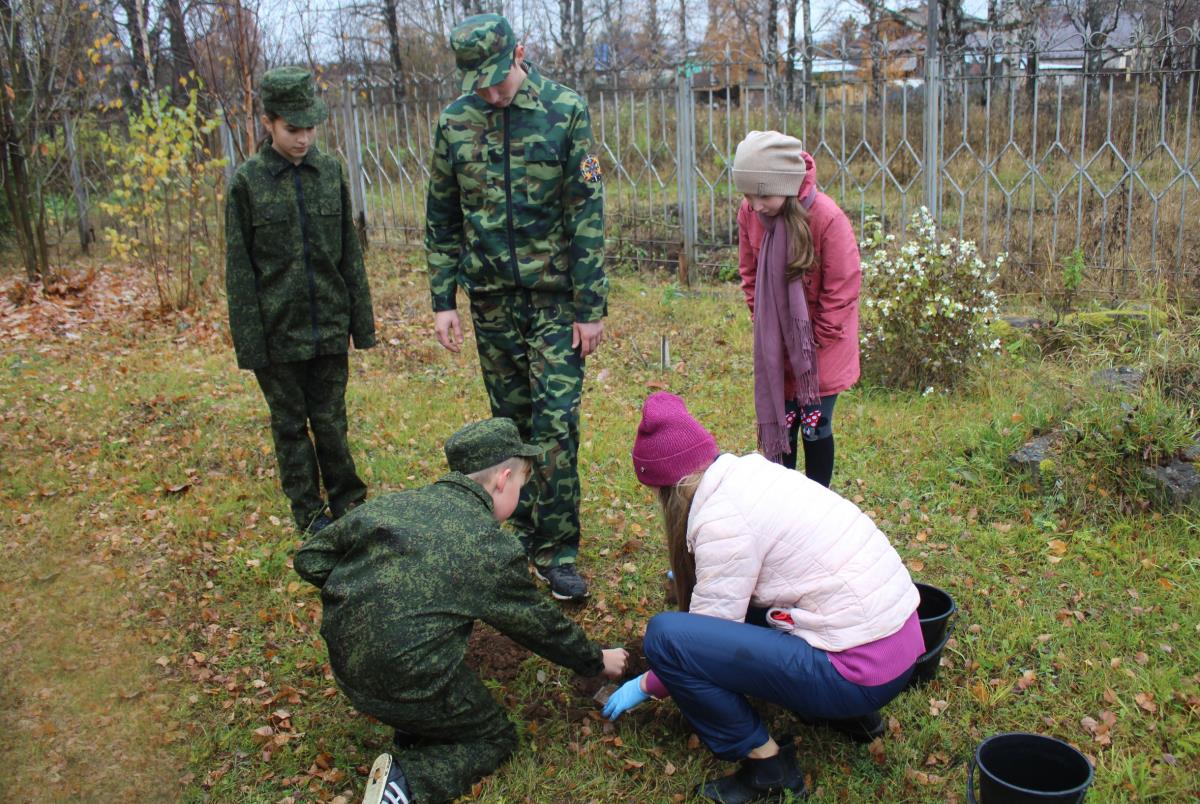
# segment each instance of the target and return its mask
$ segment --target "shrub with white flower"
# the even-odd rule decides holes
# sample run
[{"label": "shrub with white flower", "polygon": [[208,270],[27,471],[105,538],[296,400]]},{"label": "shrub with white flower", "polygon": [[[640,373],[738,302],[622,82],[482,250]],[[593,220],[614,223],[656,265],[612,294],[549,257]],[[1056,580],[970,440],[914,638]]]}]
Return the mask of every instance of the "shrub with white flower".
[{"label": "shrub with white flower", "polygon": [[884,386],[920,389],[948,387],[963,374],[963,367],[999,350],[1000,345],[989,330],[989,324],[998,314],[998,298],[992,287],[1007,256],[1001,253],[990,266],[983,262],[973,241],[945,237],[939,241],[936,227],[925,206],[914,212],[909,227],[909,239],[897,248],[895,235],[884,235],[878,219],[867,221],[866,238],[861,244],[863,274],[861,344],[864,374]]}]

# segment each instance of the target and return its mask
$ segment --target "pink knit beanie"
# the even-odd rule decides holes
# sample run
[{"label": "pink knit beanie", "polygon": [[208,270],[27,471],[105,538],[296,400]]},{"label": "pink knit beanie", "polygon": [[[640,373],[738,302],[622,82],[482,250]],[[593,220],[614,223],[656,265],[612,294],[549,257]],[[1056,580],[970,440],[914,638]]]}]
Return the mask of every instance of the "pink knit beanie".
[{"label": "pink knit beanie", "polygon": [[653,487],[672,486],[688,475],[707,467],[719,454],[715,438],[697,421],[690,415],[682,398],[667,392],[656,392],[646,399],[632,452],[632,457],[637,478],[641,483]]}]

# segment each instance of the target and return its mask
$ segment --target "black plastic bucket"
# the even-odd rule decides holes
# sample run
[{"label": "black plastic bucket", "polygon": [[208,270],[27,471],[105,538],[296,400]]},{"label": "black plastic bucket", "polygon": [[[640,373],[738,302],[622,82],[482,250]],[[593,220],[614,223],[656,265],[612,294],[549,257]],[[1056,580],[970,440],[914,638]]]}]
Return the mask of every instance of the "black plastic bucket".
[{"label": "black plastic bucket", "polygon": [[923,583],[916,583],[920,598],[918,609],[918,616],[927,652],[934,646],[943,645],[948,623],[951,617],[958,610],[953,597],[943,590]]},{"label": "black plastic bucket", "polygon": [[[1032,733],[1004,733],[987,738],[977,747],[968,769],[967,800],[972,804],[1043,804],[1050,802],[1072,804],[1083,801],[1095,772],[1086,757],[1070,745],[1058,739]],[[977,766],[979,773],[979,797],[975,797],[974,772]]]},{"label": "black plastic bucket", "polygon": [[917,659],[911,676],[906,688],[911,688],[928,682],[934,679],[937,673],[942,652],[950,638],[950,633],[946,632],[939,643],[931,650],[927,651]]}]

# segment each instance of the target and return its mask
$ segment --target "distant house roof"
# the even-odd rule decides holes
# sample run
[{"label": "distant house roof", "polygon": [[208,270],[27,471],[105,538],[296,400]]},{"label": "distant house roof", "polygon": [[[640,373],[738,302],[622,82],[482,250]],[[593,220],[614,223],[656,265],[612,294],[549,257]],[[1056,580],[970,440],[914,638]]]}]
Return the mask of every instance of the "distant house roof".
[{"label": "distant house roof", "polygon": [[[1049,63],[1060,65],[1059,69],[1066,69],[1066,65],[1084,60],[1084,37],[1076,28],[1069,15],[1064,12],[1043,15],[1036,25],[1035,41],[1041,57],[1039,63],[1043,68]],[[1139,19],[1132,14],[1122,13],[1117,17],[1115,27],[1107,36],[1104,43],[1105,47],[1119,51],[1133,47],[1139,36]],[[987,31],[980,31],[970,34],[967,41],[969,47],[983,49],[987,43]]]}]

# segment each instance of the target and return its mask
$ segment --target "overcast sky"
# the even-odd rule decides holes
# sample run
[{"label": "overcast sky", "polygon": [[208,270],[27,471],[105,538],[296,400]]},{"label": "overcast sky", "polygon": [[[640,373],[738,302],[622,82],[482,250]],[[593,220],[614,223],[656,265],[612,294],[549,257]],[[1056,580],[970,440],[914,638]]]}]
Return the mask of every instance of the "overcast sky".
[{"label": "overcast sky", "polygon": [[[319,39],[334,33],[329,26],[321,24],[322,8],[333,10],[360,0],[265,0],[259,7],[261,24],[276,32],[276,39],[286,52],[279,55],[285,59],[295,58],[308,51],[299,41],[307,40],[309,48],[315,46],[319,60],[328,43]],[[519,38],[532,43],[551,42],[546,26],[557,25],[557,0],[503,0],[506,12]],[[862,6],[850,0],[812,0],[814,38],[819,38],[835,28],[840,21],[850,15],[863,19]],[[689,31],[693,46],[706,28],[706,0],[688,0],[690,18]],[[660,17],[664,31],[671,37],[677,26],[678,0],[659,0]],[[964,0],[964,10],[969,16],[986,16],[987,0]],[[884,0],[890,8],[896,9],[918,4],[922,0]],[[588,3],[589,13],[597,14],[597,3]],[[401,16],[405,14],[405,1],[401,0]],[[780,30],[781,40],[786,31]]]}]

